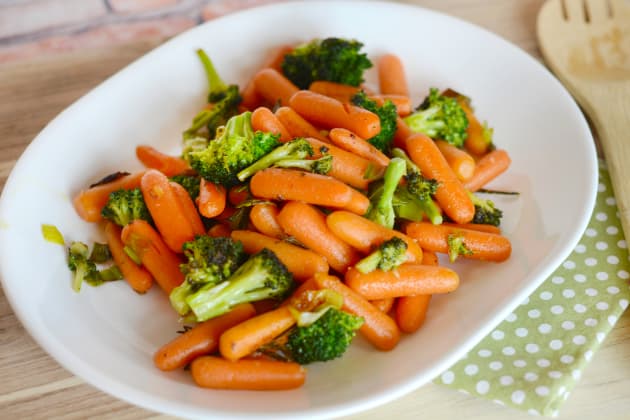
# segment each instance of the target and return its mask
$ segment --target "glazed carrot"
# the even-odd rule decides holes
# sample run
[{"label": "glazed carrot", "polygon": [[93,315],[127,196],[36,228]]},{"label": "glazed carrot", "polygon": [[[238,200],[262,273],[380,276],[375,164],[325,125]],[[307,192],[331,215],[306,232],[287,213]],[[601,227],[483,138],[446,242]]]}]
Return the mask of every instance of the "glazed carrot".
[{"label": "glazed carrot", "polygon": [[198,324],[191,329],[180,335],[156,351],[153,358],[155,366],[164,371],[168,371],[182,368],[198,357],[204,355],[212,353],[217,350],[221,334],[228,329],[254,316],[256,313],[253,304],[245,303],[235,307],[229,312],[225,314]]},{"label": "glazed carrot", "polygon": [[482,157],[477,161],[475,171],[471,179],[465,182],[464,187],[472,192],[476,191],[483,187],[488,183],[507,170],[511,163],[510,155],[504,149],[495,149]]},{"label": "glazed carrot", "polygon": [[216,237],[230,237],[231,233],[230,227],[225,223],[216,223],[208,229],[207,233],[209,236]]},{"label": "glazed carrot", "polygon": [[248,188],[246,186],[238,185],[230,188],[227,192],[227,199],[230,205],[236,206],[242,203],[247,199],[251,198]]},{"label": "glazed carrot", "polygon": [[363,317],[364,323],[359,330],[362,335],[371,343],[380,350],[391,350],[396,346],[400,338],[400,332],[394,320],[374,307],[370,302],[341,282],[337,277],[321,273],[317,273],[314,277],[315,282],[319,289],[331,289],[341,294],[344,298],[343,309],[357,316]]},{"label": "glazed carrot", "polygon": [[73,206],[81,218],[89,222],[98,222],[102,220],[101,211],[107,202],[111,193],[121,189],[132,189],[138,187],[143,176],[146,171],[141,171],[131,174],[125,175],[105,184],[101,184],[79,192],[73,199]]},{"label": "glazed carrot", "polygon": [[[424,323],[432,295],[428,294],[422,295],[404,296],[397,299],[394,317],[401,331],[408,333],[416,332]],[[424,250],[422,264],[433,266],[438,266],[438,256],[433,252]]]},{"label": "glazed carrot", "polygon": [[386,314],[391,310],[394,305],[395,301],[395,298],[388,298],[386,299],[381,299],[371,300],[370,303],[376,308],[380,311]]},{"label": "glazed carrot", "polygon": [[277,218],[279,211],[277,206],[273,204],[257,204],[251,207],[249,217],[250,215],[250,220],[256,229],[263,234],[271,237],[279,239],[283,238],[284,233],[278,222]]},{"label": "glazed carrot", "polygon": [[391,101],[396,107],[397,113],[401,118],[412,113],[412,105],[411,100],[408,96],[402,95],[370,95],[368,99],[374,100],[378,106],[382,106],[387,100]]},{"label": "glazed carrot", "polygon": [[462,107],[468,119],[469,123],[467,130],[467,136],[464,142],[464,146],[472,155],[481,156],[490,151],[491,140],[486,137],[484,127],[476,117],[472,109],[468,103],[460,97],[458,97],[458,101]]},{"label": "glazed carrot", "polygon": [[345,275],[345,284],[368,300],[393,298],[403,296],[409,296],[423,294],[431,294],[448,293],[456,290],[459,285],[459,278],[456,272],[445,267],[405,263],[390,271],[385,271],[378,269],[368,273],[362,273],[354,268],[350,268]]},{"label": "glazed carrot", "polygon": [[369,207],[369,199],[342,182],[330,176],[322,175],[295,170],[278,168],[269,168],[258,172],[251,178],[250,185],[251,193],[256,197],[267,199],[298,200],[304,201],[312,204],[335,208],[344,208],[363,215]]},{"label": "glazed carrot", "polygon": [[389,163],[389,158],[378,149],[364,139],[358,136],[349,130],[341,128],[334,128],[329,133],[329,137],[332,143],[349,152],[382,166],[386,167]]},{"label": "glazed carrot", "polygon": [[247,359],[234,362],[211,356],[203,356],[194,360],[191,365],[191,374],[196,384],[204,388],[242,390],[286,390],[300,387],[305,383],[306,371],[299,363],[259,359]]},{"label": "glazed carrot", "polygon": [[350,102],[353,96],[360,92],[361,88],[348,85],[327,81],[313,81],[309,87],[309,90],[335,99],[341,102]]},{"label": "glazed carrot", "polygon": [[314,92],[302,90],[295,93],[291,98],[289,104],[296,112],[315,124],[319,124],[327,128],[346,128],[364,138],[370,138],[376,135],[380,132],[380,120],[377,115],[364,109],[347,103],[343,103],[335,99]]},{"label": "glazed carrot", "polygon": [[328,263],[324,257],[314,252],[278,239],[266,236],[260,233],[246,230],[233,230],[230,236],[236,241],[240,241],[243,245],[245,252],[249,254],[254,254],[266,248],[274,252],[292,274],[296,281],[304,281],[310,278],[317,272],[328,272],[329,268]]},{"label": "glazed carrot", "polygon": [[327,143],[328,141],[326,137],[316,128],[290,107],[280,107],[275,112],[275,114],[279,120],[287,130],[292,138],[300,137],[309,138],[314,138]]},{"label": "glazed carrot", "polygon": [[219,215],[226,209],[226,198],[227,193],[224,187],[201,178],[200,187],[200,192],[197,201],[197,205],[200,213],[207,218],[211,218]]},{"label": "glazed carrot", "polygon": [[228,329],[221,335],[219,343],[219,350],[222,356],[229,360],[234,361],[242,358],[252,353],[264,344],[266,344],[293,326],[296,322],[296,320],[287,306],[280,306],[280,307],[248,319]]},{"label": "glazed carrot", "polygon": [[356,250],[333,234],[326,224],[326,216],[318,209],[306,203],[295,201],[291,201],[286,203],[278,215],[278,221],[285,233],[293,237],[299,242],[316,253],[325,257],[328,263],[332,268],[340,273],[344,273],[348,267],[352,265],[358,261],[360,257]]},{"label": "glazed carrot", "polygon": [[203,235],[205,232],[205,227],[198,212],[195,204],[187,191],[181,184],[171,181],[170,185],[175,195],[179,201],[180,206],[191,226],[195,235]]},{"label": "glazed carrot", "polygon": [[143,267],[139,266],[128,256],[124,250],[124,245],[121,239],[121,228],[115,224],[108,221],[105,225],[105,233],[107,242],[114,261],[122,273],[125,279],[135,292],[143,294],[147,292],[151,287],[153,283],[153,279],[150,273]]},{"label": "glazed carrot", "polygon": [[399,57],[393,54],[384,54],[378,61],[377,66],[380,92],[384,94],[391,94],[409,96],[409,92],[403,63]]},{"label": "glazed carrot", "polygon": [[307,291],[314,290],[319,290],[319,289],[313,277],[312,277],[300,284],[293,292],[290,297],[283,302],[282,305],[288,305],[292,303],[294,299],[299,299],[302,294]]},{"label": "glazed carrot", "polygon": [[280,135],[279,141],[286,142],[292,139],[292,137],[288,131],[272,111],[265,107],[258,107],[251,113],[251,120],[252,126],[255,131],[260,131]]},{"label": "glazed carrot", "polygon": [[475,169],[475,161],[473,157],[463,149],[460,149],[443,140],[436,140],[435,143],[451,168],[459,180],[465,182],[471,178]]},{"label": "glazed carrot", "polygon": [[474,223],[458,224],[448,222],[444,222],[443,225],[446,226],[450,226],[455,228],[475,230],[490,233],[497,234],[501,235],[501,230],[499,227],[487,224]]},{"label": "glazed carrot", "polygon": [[425,177],[436,179],[439,183],[435,196],[439,205],[442,209],[451,219],[457,223],[467,223],[471,221],[475,211],[474,206],[468,194],[461,183],[432,139],[425,135],[418,133],[406,138],[407,151],[410,157],[418,166]]},{"label": "glazed carrot", "polygon": [[184,243],[194,239],[195,235],[195,231],[178,197],[171,186],[168,178],[162,173],[153,169],[148,169],[142,178],[140,185],[146,205],[165,243],[175,252],[180,252]]},{"label": "glazed carrot", "polygon": [[364,254],[368,253],[383,242],[390,239],[395,236],[404,240],[407,244],[407,262],[418,262],[422,261],[423,252],[416,242],[408,236],[396,230],[387,228],[381,225],[363,217],[346,211],[335,211],[326,216],[326,221],[327,225],[336,236]]},{"label": "glazed carrot", "polygon": [[408,126],[401,117],[397,117],[397,127],[394,136],[393,142],[393,146],[402,149],[406,151],[406,139],[410,136],[414,134]]},{"label": "glazed carrot", "polygon": [[151,274],[160,287],[168,294],[176,287],[180,285],[184,280],[184,276],[179,268],[182,261],[164,242],[158,232],[152,228],[150,224],[142,220],[135,220],[122,229],[121,238],[124,244],[130,248],[140,259],[143,265]]},{"label": "glazed carrot", "polygon": [[439,265],[439,262],[437,254],[435,252],[426,250],[427,251],[423,251],[423,253],[422,264],[427,265],[435,266]]},{"label": "glazed carrot", "polygon": [[405,230],[408,235],[416,240],[421,247],[428,250],[441,253],[448,253],[448,239],[450,235],[456,235],[462,237],[464,245],[470,250],[470,254],[463,254],[462,257],[497,262],[505,261],[511,255],[511,245],[509,240],[505,236],[474,230],[464,229],[452,226],[436,225],[425,222],[414,223],[406,224]]},{"label": "glazed carrot", "polygon": [[170,176],[187,172],[191,170],[189,164],[183,159],[179,157],[167,155],[148,145],[140,145],[136,147],[136,157],[148,168],[156,169],[163,173],[168,174]]},{"label": "glazed carrot", "polygon": [[351,186],[362,190],[366,190],[370,182],[381,177],[384,173],[386,167],[370,161],[340,147],[311,138],[306,138],[314,150],[314,158],[318,158],[322,156],[322,149],[333,157],[332,167],[328,175],[338,179]]},{"label": "glazed carrot", "polygon": [[293,94],[299,90],[296,86],[279,72],[276,70],[269,68],[258,71],[254,76],[253,80],[257,93],[263,97],[267,101],[272,104],[288,105]]},{"label": "glazed carrot", "polygon": [[[247,109],[252,110],[259,106],[263,100],[257,92],[252,78],[247,83],[241,92],[241,99],[242,97],[241,105]],[[293,47],[288,45],[283,45],[271,52],[269,56],[260,69],[271,68],[280,71],[281,63],[283,60],[285,55],[293,49]]]}]

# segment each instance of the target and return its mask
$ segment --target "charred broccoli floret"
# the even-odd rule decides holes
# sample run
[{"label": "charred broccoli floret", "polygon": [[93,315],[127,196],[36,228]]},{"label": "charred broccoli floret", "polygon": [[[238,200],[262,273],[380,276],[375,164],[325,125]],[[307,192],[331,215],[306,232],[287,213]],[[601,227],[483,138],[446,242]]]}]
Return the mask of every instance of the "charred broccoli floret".
[{"label": "charred broccoli floret", "polygon": [[503,215],[503,213],[500,209],[496,208],[494,202],[489,199],[483,199],[474,194],[469,191],[469,195],[475,207],[475,211],[472,223],[487,224],[495,226],[499,226]]}]

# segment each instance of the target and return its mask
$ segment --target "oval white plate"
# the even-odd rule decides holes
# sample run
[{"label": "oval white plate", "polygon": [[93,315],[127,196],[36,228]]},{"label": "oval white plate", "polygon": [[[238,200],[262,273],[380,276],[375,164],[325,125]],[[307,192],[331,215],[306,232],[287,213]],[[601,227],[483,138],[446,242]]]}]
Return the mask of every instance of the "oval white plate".
[{"label": "oval white plate", "polygon": [[[580,111],[562,86],[535,60],[507,42],[470,24],[419,8],[386,3],[324,2],[297,2],[257,8],[213,21],[184,33],[140,59],[87,94],[50,123],[26,150],[7,181],[0,204],[0,263],[4,290],[21,322],[44,349],[70,371],[112,395],[150,409],[189,418],[206,417],[309,418],[345,415],[390,401],[426,383],[461,357],[527,296],[564,260],[583,232],[595,200],[597,159],[589,130]],[[495,128],[495,143],[509,151],[514,165],[492,186],[521,192],[520,197],[495,200],[505,212],[504,229],[513,244],[513,257],[504,264],[465,262],[455,264],[463,283],[457,293],[433,299],[426,324],[417,334],[404,337],[394,352],[378,352],[359,339],[342,360],[310,366],[305,387],[289,392],[219,392],[196,388],[186,372],[163,373],[152,366],[152,352],[174,337],[179,327],[167,301],[157,288],[144,296],[135,295],[124,282],[93,288],[85,286],[79,295],[72,292],[63,248],[44,241],[40,232],[41,223],[55,224],[69,240],[91,241],[103,238],[95,227],[80,220],[71,207],[71,197],[82,187],[112,171],[138,169],[134,156],[135,145],[147,142],[162,150],[178,151],[181,133],[204,102],[207,82],[193,50],[201,46],[210,54],[226,81],[245,82],[274,46],[328,36],[352,37],[362,41],[372,59],[385,52],[397,53],[405,63],[415,103],[433,86],[454,88],[472,97],[478,114]],[[367,81],[374,83],[373,69]]]}]

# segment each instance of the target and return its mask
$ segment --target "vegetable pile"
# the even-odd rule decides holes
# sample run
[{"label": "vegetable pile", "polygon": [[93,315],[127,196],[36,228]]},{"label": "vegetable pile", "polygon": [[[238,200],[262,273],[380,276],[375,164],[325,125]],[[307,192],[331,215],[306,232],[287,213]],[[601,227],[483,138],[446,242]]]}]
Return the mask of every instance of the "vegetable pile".
[{"label": "vegetable pile", "polygon": [[[242,89],[223,80],[206,52],[197,51],[208,80],[208,103],[183,131],[180,156],[167,155],[148,145],[137,145],[136,155],[146,168],[136,173],[118,172],[79,192],[72,201],[81,219],[102,225],[109,247],[104,258],[77,241],[69,247],[69,267],[74,273],[72,285],[77,292],[84,281],[94,285],[123,277],[134,291],[145,294],[156,283],[182,323],[195,325],[154,352],[154,364],[164,372],[189,367],[194,383],[207,388],[268,390],[300,387],[306,379],[306,364],[341,358],[358,334],[382,352],[394,349],[402,336],[419,330],[428,316],[431,295],[456,292],[461,279],[456,271],[439,263],[439,253],[454,262],[461,257],[499,263],[510,257],[511,243],[500,231],[502,212],[481,190],[510,166],[509,154],[494,145],[491,128],[477,119],[469,98],[453,90],[432,88],[414,111],[402,61],[388,53],[373,64],[357,40],[330,38],[279,48]],[[366,70],[374,66],[378,74],[378,91],[364,84]],[[112,260],[111,266],[102,270],[97,264]]]}]

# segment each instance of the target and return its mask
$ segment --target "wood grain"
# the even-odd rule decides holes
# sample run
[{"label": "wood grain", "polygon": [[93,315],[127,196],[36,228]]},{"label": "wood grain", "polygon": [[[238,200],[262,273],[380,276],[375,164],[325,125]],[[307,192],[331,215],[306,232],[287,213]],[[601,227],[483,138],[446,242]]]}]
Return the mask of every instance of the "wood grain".
[{"label": "wood grain", "polygon": [[[122,47],[108,48],[20,64],[0,66],[0,142],[0,187],[4,185],[10,170],[25,148],[46,123],[79,97],[153,46],[149,44],[133,44]],[[86,418],[113,419],[171,419],[115,399],[78,379],[60,366],[37,345],[24,329],[12,311],[1,289],[0,292],[0,419],[82,419]],[[630,314],[626,312],[587,368],[577,387],[561,411],[560,419],[626,418],[630,400]],[[375,409],[345,419],[450,419],[455,417],[471,419],[532,419],[527,414],[433,384],[428,384],[411,394]],[[482,26],[504,37],[540,60],[535,37],[535,17],[544,0],[417,0],[407,2],[446,12]]]}]

